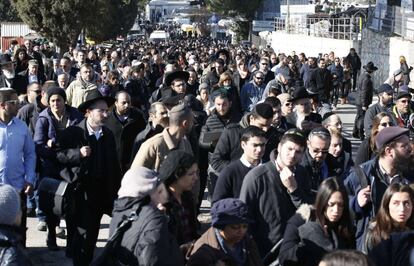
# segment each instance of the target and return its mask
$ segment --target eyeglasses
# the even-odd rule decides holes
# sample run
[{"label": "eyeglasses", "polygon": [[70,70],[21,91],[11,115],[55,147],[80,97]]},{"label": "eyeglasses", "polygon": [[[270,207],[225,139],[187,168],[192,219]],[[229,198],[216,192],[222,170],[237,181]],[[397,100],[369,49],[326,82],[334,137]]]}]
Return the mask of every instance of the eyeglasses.
[{"label": "eyeglasses", "polygon": [[385,127],[390,127],[395,125],[391,122],[383,122],[385,123],[380,123],[380,126]]},{"label": "eyeglasses", "polygon": [[8,104],[16,105],[20,102],[18,100],[10,100],[5,102]]},{"label": "eyeglasses", "polygon": [[311,144],[308,145],[311,147],[313,153],[316,154],[325,154],[329,153],[329,149],[317,149],[313,148]]},{"label": "eyeglasses", "polygon": [[263,80],[265,78],[261,77],[254,77],[259,80]]}]

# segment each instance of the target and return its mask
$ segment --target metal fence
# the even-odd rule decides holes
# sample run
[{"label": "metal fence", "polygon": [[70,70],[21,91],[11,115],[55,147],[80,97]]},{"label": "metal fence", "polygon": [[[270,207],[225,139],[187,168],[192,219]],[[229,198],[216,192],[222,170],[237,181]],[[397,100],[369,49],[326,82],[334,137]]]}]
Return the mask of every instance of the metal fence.
[{"label": "metal fence", "polygon": [[370,18],[370,28],[375,30],[380,31],[397,34],[402,37],[407,39],[414,40],[414,12],[408,9],[397,6],[390,6],[381,4],[377,4]]},{"label": "metal fence", "polygon": [[359,17],[339,18],[329,18],[325,17],[317,18],[299,18],[295,17],[288,20],[284,18],[275,18],[275,31],[284,31],[288,33],[295,34],[301,34],[309,36],[330,38],[346,40],[351,40],[356,39],[362,28],[363,23],[363,19]]}]

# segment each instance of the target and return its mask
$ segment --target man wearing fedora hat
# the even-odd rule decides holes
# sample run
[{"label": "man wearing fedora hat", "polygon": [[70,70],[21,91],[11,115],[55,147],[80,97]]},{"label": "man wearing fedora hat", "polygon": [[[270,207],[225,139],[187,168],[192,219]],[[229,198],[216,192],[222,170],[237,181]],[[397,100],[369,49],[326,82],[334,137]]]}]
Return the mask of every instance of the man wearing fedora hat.
[{"label": "man wearing fedora hat", "polygon": [[1,54],[0,57],[0,87],[4,88],[5,87],[10,88],[14,88],[15,78],[15,66],[12,61],[10,55],[6,54]]},{"label": "man wearing fedora hat", "polygon": [[365,71],[360,76],[358,80],[357,87],[356,104],[357,112],[354,123],[353,134],[353,138],[358,138],[362,140],[365,138],[364,129],[364,120],[365,114],[369,106],[372,102],[373,94],[374,91],[372,79],[372,75],[378,68],[374,66],[373,62],[369,62],[363,67]]},{"label": "man wearing fedora hat", "polygon": [[77,108],[87,117],[78,124],[67,128],[61,132],[56,141],[58,147],[56,159],[63,166],[60,172],[60,176],[76,188],[73,194],[76,212],[69,212],[66,218],[73,221],[74,230],[71,248],[68,253],[73,257],[74,265],[89,265],[92,259],[99,231],[100,223],[103,214],[111,215],[113,205],[121,180],[121,174],[114,135],[105,125],[108,115],[108,107],[114,103],[114,99],[102,96],[97,89],[86,96],[85,101]]}]

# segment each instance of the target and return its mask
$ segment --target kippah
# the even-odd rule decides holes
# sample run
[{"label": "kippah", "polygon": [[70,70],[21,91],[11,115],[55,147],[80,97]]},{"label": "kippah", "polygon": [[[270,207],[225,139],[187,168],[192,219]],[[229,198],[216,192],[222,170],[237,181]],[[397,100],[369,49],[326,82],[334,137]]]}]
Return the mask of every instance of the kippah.
[{"label": "kippah", "polygon": [[175,113],[185,113],[189,111],[190,110],[187,106],[187,105],[183,103],[179,103],[181,104],[176,105],[170,110],[170,114]]},{"label": "kippah", "polygon": [[273,110],[271,106],[267,103],[258,103],[254,108],[257,114],[261,117],[266,119],[270,119],[273,118]]}]

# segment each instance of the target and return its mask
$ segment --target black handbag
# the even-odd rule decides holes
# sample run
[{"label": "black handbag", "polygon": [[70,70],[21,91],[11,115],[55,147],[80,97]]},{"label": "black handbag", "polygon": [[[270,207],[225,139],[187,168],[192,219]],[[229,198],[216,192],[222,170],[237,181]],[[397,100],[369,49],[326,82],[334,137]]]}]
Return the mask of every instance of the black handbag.
[{"label": "black handbag", "polygon": [[41,180],[38,188],[39,198],[39,208],[46,214],[53,214],[62,217],[65,215],[65,211],[69,200],[69,194],[70,189],[69,187],[69,183],[65,181],[46,177]]},{"label": "black handbag", "polygon": [[123,265],[119,261],[116,255],[117,254],[116,250],[120,245],[122,241],[123,237],[125,233],[131,226],[133,222],[137,220],[141,207],[134,211],[128,216],[124,216],[115,231],[110,237],[107,242],[101,253],[93,260],[90,266],[114,266]]}]

